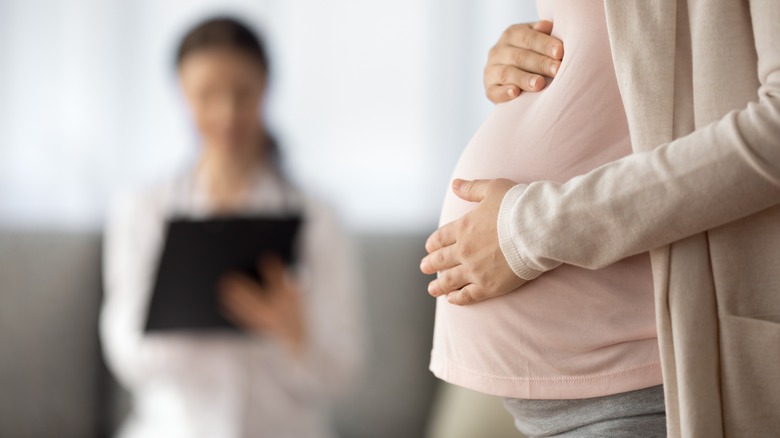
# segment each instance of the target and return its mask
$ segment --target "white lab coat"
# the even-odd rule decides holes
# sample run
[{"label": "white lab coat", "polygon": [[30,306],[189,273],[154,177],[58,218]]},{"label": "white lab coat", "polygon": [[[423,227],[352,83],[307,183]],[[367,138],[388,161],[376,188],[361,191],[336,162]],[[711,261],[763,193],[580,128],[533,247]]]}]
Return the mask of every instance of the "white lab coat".
[{"label": "white lab coat", "polygon": [[172,216],[205,217],[211,214],[205,193],[194,171],[138,195],[128,197],[114,208],[107,225],[104,259],[105,296],[100,321],[100,335],[109,368],[133,396],[132,411],[117,434],[123,438],[190,438],[205,437],[322,438],[332,436],[327,413],[327,402],[354,379],[362,357],[361,301],[354,281],[356,276],[347,239],[328,210],[291,187],[269,170],[257,174],[245,213],[281,213],[288,209],[303,211],[304,221],[300,238],[298,279],[303,295],[310,342],[302,360],[295,360],[279,341],[268,336],[240,337],[230,333],[190,334],[182,332],[145,334],[143,329],[157,262],[163,244],[165,221]]}]

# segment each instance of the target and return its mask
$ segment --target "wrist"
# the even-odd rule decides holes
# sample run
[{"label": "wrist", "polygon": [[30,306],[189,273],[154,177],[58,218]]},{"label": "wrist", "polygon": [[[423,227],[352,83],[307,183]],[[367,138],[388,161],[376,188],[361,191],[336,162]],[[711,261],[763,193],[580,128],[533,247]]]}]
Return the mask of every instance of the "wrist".
[{"label": "wrist", "polygon": [[516,205],[528,186],[525,184],[518,184],[513,187],[505,194],[500,206],[497,222],[497,229],[499,245],[506,261],[509,266],[515,274],[522,279],[527,280],[532,280],[538,277],[543,272],[531,268],[525,261],[519,251],[513,237],[514,213]]}]

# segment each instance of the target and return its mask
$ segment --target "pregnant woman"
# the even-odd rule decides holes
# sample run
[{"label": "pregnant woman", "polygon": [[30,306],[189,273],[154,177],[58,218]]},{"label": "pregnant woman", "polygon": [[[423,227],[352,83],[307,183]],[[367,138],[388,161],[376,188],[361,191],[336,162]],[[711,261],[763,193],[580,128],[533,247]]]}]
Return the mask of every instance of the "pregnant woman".
[{"label": "pregnant woman", "polygon": [[[622,419],[609,419],[614,413],[605,412],[604,424],[624,430],[654,431],[663,436],[665,424],[660,363],[655,330],[651,269],[647,253],[625,259],[597,271],[566,265],[523,286],[522,291],[462,308],[442,298],[438,301],[431,368],[438,378],[488,394],[517,399],[578,399],[608,396],[601,403],[622,403],[629,406]],[[498,106],[476,133],[459,160],[453,175],[461,179],[509,178],[520,183],[547,180],[563,182],[631,153],[628,127],[611,61],[610,48],[602,2],[574,0],[540,1],[540,16],[555,19],[554,35],[563,41],[567,52],[554,80],[540,93],[526,93],[507,103]],[[440,221],[444,225],[464,215],[476,205],[447,193]],[[573,401],[544,406],[538,403],[523,404],[518,400],[512,402],[515,409],[554,410],[575,408]],[[536,436],[536,425],[522,424],[521,431]],[[594,425],[586,431],[603,436],[605,425]],[[519,421],[531,423],[527,412]]]},{"label": "pregnant woman", "polygon": [[[648,2],[539,0],[540,16],[554,22],[553,35],[561,39],[566,52],[555,77],[539,94],[525,94],[497,107],[467,147],[454,173],[453,194],[446,197],[440,227],[428,240],[421,270],[440,275],[428,288],[438,300],[431,368],[440,379],[504,398],[520,430],[532,436],[772,436],[778,428],[780,403],[780,280],[776,267],[780,261],[780,53],[775,46],[780,36],[780,9],[771,1],[706,3],[697,1]],[[487,78],[491,98],[511,84],[532,87],[512,79],[498,84]]]}]

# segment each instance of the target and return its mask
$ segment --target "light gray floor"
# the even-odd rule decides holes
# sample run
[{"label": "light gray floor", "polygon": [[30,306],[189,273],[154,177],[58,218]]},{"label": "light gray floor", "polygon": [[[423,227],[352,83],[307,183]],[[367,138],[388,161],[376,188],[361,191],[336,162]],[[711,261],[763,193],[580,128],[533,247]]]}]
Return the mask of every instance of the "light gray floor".
[{"label": "light gray floor", "polygon": [[483,394],[449,384],[442,384],[438,391],[428,430],[428,438],[523,438],[524,436],[515,428],[513,419],[503,406],[500,398]]}]

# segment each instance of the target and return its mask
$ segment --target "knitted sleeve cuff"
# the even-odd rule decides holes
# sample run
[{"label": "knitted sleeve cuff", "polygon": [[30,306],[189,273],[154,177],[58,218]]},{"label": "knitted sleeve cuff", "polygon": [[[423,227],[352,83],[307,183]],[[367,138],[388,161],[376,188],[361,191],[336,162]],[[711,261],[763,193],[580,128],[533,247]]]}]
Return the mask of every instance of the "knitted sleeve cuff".
[{"label": "knitted sleeve cuff", "polygon": [[505,195],[501,204],[497,221],[497,226],[499,243],[503,254],[510,267],[517,276],[525,280],[533,280],[543,273],[541,271],[530,268],[521,255],[513,238],[513,226],[513,221],[512,219],[515,206],[527,187],[527,185],[519,184],[510,189]]}]

